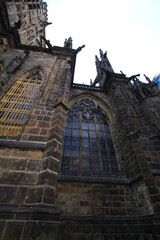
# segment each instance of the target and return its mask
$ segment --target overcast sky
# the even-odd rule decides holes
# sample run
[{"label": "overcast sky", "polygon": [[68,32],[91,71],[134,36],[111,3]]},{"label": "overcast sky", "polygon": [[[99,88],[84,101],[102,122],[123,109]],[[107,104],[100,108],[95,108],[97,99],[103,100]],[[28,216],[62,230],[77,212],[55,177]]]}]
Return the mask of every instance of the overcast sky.
[{"label": "overcast sky", "polygon": [[143,74],[145,73],[151,79],[160,72],[160,0],[45,0],[48,5],[48,21],[53,23],[46,27],[46,38],[50,40],[53,46],[62,46],[63,48],[65,38],[72,37],[73,41],[73,48],[75,49],[84,44],[86,45],[77,56],[74,82],[89,84],[91,79],[94,80],[96,76],[95,55],[99,55],[99,48],[101,48],[104,52],[107,51],[107,55],[115,72],[119,73],[121,69],[128,77],[135,74],[140,73],[141,75],[140,80],[144,80]]}]

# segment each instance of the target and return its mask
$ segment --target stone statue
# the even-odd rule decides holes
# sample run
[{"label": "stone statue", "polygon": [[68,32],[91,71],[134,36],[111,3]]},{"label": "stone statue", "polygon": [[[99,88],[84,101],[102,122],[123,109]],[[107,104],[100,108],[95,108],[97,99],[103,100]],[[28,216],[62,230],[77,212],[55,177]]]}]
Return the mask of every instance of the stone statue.
[{"label": "stone statue", "polygon": [[111,65],[107,57],[107,50],[104,54],[103,52],[100,48],[99,52],[100,51],[101,65],[101,67],[108,71],[113,72],[112,66]]},{"label": "stone statue", "polygon": [[7,74],[10,74],[16,71],[16,70],[23,62],[23,61],[22,57],[19,56],[15,56],[9,63],[7,67],[6,66],[6,70]]},{"label": "stone statue", "polygon": [[72,38],[70,36],[68,39],[66,38],[64,43],[64,47],[68,48],[72,48]]}]

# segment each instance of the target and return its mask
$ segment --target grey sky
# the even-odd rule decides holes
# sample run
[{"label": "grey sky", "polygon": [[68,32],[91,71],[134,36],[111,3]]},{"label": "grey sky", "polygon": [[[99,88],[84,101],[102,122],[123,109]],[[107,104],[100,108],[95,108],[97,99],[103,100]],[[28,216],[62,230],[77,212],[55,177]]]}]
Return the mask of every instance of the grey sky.
[{"label": "grey sky", "polygon": [[159,61],[160,51],[160,22],[159,18],[160,4],[160,0],[47,0],[48,8],[48,20],[53,23],[47,27],[47,38],[51,41],[52,45],[59,46],[63,46],[65,38],[72,37],[73,39],[73,48],[76,48],[84,44],[87,46],[77,55],[76,70],[74,80],[76,82],[89,84],[91,78],[93,81],[96,75],[95,59],[95,55],[99,55],[99,48],[107,52],[108,57],[115,72],[119,73],[121,69],[127,76],[139,73],[141,74],[140,80],[144,80],[143,74],[145,74],[152,79],[154,75],[160,73],[160,65]]}]

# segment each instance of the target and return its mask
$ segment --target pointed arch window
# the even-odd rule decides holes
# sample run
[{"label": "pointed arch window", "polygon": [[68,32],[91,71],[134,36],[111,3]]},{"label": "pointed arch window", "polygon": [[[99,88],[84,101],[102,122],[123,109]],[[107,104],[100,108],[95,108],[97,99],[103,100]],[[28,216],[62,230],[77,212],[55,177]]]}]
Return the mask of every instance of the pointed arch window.
[{"label": "pointed arch window", "polygon": [[5,137],[14,137],[18,136],[20,132],[28,114],[32,106],[33,101],[34,99],[37,95],[39,90],[42,83],[42,74],[40,70],[36,69],[25,77],[23,78],[18,79],[2,99],[0,102],[0,136]]},{"label": "pointed arch window", "polygon": [[82,176],[103,176],[107,177],[110,175],[120,176],[120,173],[114,147],[110,130],[109,120],[107,114],[102,110],[98,104],[89,99],[84,99],[72,105],[68,113],[68,119],[67,119],[65,135],[64,140],[64,147],[63,152],[62,163],[60,173],[61,175]]}]

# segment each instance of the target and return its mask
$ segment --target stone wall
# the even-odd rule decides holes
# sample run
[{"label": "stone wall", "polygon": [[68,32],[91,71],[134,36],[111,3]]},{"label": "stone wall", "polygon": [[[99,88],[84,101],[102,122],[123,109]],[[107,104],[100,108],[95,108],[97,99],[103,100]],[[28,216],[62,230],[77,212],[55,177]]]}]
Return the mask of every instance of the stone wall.
[{"label": "stone wall", "polygon": [[105,217],[108,216],[122,216],[126,215],[128,216],[133,215],[137,215],[137,211],[133,197],[132,191],[130,187],[125,184],[120,185],[120,179],[118,179],[116,183],[110,183],[114,180],[108,180],[109,183],[105,182],[99,183],[87,182],[58,182],[57,189],[57,196],[56,200],[58,209],[62,215],[83,216]]},{"label": "stone wall", "polygon": [[[114,75],[108,90],[86,89],[70,89],[71,83],[73,77],[75,56],[74,52],[58,48],[51,53],[44,51],[40,52],[36,49],[30,48],[31,52],[19,68],[7,76],[5,84],[0,91],[2,97],[14,83],[16,79],[35,67],[40,68],[44,73],[42,87],[18,138],[0,138],[0,145],[0,226],[0,239],[38,239],[69,239],[73,240],[82,239],[90,240],[95,239],[99,240],[136,239],[159,239],[159,214],[160,206],[159,189],[160,185],[159,172],[159,164],[160,156],[158,128],[159,115],[156,111],[160,96],[150,99],[145,99],[141,104],[128,87],[128,79]],[[110,176],[106,178],[78,178],[72,176],[67,177],[58,175],[63,152],[63,142],[67,112],[71,104],[79,98],[93,98],[109,115],[112,136],[121,173],[119,177]],[[13,49],[2,56],[7,65],[15,55],[23,55],[23,50]],[[149,106],[147,110],[146,103]]]}]

